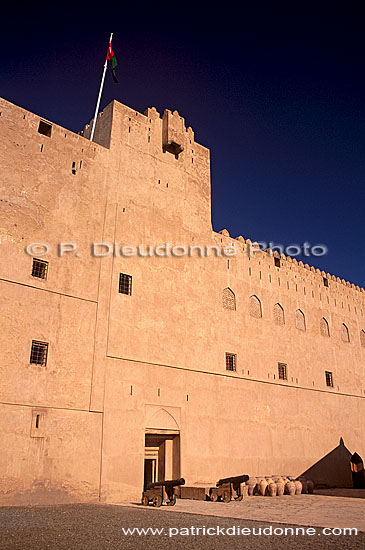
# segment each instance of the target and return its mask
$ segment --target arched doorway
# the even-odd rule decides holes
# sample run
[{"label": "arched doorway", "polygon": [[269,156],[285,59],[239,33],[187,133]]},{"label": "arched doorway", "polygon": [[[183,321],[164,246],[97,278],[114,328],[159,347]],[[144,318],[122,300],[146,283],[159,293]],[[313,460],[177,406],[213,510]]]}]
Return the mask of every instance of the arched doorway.
[{"label": "arched doorway", "polygon": [[365,474],[364,465],[362,460],[360,456],[355,452],[351,457],[350,462],[350,466],[352,474],[353,488],[358,489],[365,489]]},{"label": "arched doorway", "polygon": [[168,479],[175,479],[181,477],[180,472],[180,443],[179,410],[168,407],[164,407],[148,406],[146,413],[145,446],[144,461],[144,487],[151,482],[160,481]]}]

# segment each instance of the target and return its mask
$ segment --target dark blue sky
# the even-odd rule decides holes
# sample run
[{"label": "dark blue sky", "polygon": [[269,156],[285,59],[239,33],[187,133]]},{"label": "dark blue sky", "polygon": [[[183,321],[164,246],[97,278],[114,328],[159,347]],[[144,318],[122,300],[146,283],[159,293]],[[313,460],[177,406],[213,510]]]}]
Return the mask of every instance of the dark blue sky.
[{"label": "dark blue sky", "polygon": [[302,260],[365,287],[364,237],[365,175],[365,81],[364,60],[365,20],[359,9],[343,4],[342,10],[331,5],[313,8],[301,2],[283,3],[261,3],[256,9],[241,3],[240,13],[227,3],[214,12],[210,9],[200,10],[197,5],[156,2],[150,4],[137,3],[127,9],[121,4],[100,7],[95,16],[90,6],[59,6],[25,9],[15,8],[2,16],[0,79],[0,96],[76,132],[92,118],[110,31],[115,32],[113,45],[118,61],[117,73],[120,83],[116,86],[108,73],[101,106],[114,98],[142,112],[149,106],[155,106],[161,114],[164,108],[177,109],[195,131],[196,140],[211,149],[212,173],[213,226],[216,231],[226,227],[232,235],[284,244],[320,243],[329,247],[327,256]]}]

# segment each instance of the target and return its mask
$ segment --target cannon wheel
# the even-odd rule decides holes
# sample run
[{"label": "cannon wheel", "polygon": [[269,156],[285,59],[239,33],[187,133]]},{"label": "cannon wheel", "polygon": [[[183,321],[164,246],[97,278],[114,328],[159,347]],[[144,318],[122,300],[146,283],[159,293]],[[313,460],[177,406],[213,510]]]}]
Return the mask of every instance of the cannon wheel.
[{"label": "cannon wheel", "polygon": [[227,503],[231,501],[231,497],[229,492],[228,491],[224,491],[222,497],[223,502]]},{"label": "cannon wheel", "polygon": [[218,500],[218,495],[216,491],[213,491],[210,496],[210,500],[213,502],[217,502]]},{"label": "cannon wheel", "polygon": [[141,501],[142,505],[147,506],[149,502],[149,500],[147,496],[143,495],[142,494],[142,498]]},{"label": "cannon wheel", "polygon": [[239,495],[235,500],[240,501],[244,500],[243,499],[243,495]]},{"label": "cannon wheel", "polygon": [[159,495],[154,497],[152,503],[153,501],[153,506],[156,507],[160,507],[162,504],[162,497]]},{"label": "cannon wheel", "polygon": [[167,503],[168,506],[174,506],[176,503],[177,499],[176,495],[173,495],[173,496]]}]

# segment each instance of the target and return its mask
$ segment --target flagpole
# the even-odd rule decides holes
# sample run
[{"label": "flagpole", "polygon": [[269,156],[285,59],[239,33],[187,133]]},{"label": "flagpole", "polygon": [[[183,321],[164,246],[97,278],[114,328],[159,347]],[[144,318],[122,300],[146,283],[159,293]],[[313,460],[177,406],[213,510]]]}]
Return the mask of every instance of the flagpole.
[{"label": "flagpole", "polygon": [[[97,117],[98,115],[101,98],[104,84],[105,76],[107,68],[107,57],[105,61],[105,62],[101,81],[98,98],[95,111],[93,122],[92,129],[90,137],[90,141],[93,141]],[[112,34],[111,32],[108,47],[109,50],[109,44],[111,44],[113,36],[113,32]]]}]

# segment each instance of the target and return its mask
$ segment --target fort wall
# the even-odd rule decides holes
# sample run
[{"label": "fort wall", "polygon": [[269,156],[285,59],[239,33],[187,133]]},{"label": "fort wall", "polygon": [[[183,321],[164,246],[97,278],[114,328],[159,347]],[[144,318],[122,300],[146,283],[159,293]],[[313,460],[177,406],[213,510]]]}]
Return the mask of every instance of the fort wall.
[{"label": "fort wall", "polygon": [[[138,499],[141,480],[143,474],[144,436],[148,420],[147,408],[154,406],[172,413],[180,430],[181,458],[181,470],[188,486],[199,484],[214,485],[221,477],[246,472],[254,476],[277,474],[299,476],[318,463],[314,472],[316,485],[351,487],[351,475],[342,460],[344,454],[348,462],[354,448],[363,450],[362,405],[357,397],[317,390],[313,391],[291,385],[230,377],[223,374],[212,374],[115,359],[109,362],[106,386],[106,410],[105,414],[102,479],[102,498],[111,502],[120,500],[121,493],[126,500]],[[336,457],[340,453],[341,461]],[[122,467],[124,475],[120,475]]]},{"label": "fort wall", "polygon": [[[160,114],[152,107],[142,114],[113,100],[98,117],[94,143],[89,142],[90,124],[78,135],[44,120],[52,128],[49,136],[38,132],[41,117],[0,100],[1,235],[0,294],[2,316],[0,338],[2,352],[0,387],[2,446],[7,449],[2,463],[1,503],[60,501],[117,501],[139,498],[142,489],[146,432],[154,429],[179,435],[179,469],[189,483],[211,483],[231,473],[299,475],[321,461],[322,467],[310,473],[318,484],[346,486],[350,481],[346,468],[331,457],[356,451],[364,456],[365,340],[365,290],[288,257],[258,252],[249,255],[251,241],[212,231],[211,219],[209,150],[196,142],[194,133],[177,111]],[[236,255],[165,257],[120,256],[120,247],[166,245],[236,247]],[[49,243],[47,280],[32,276],[33,255],[23,252],[27,244]],[[32,340],[49,343],[46,367],[29,363]],[[118,243],[117,252],[99,258],[91,254],[92,243]],[[132,276],[131,294],[119,292],[120,273]],[[151,409],[171,417],[171,423],[150,424]],[[77,250],[59,255],[59,243],[77,243]],[[235,370],[227,370],[226,354],[235,355]],[[286,378],[279,378],[278,364],[286,365]],[[333,384],[329,387],[325,373],[330,371]]]}]

